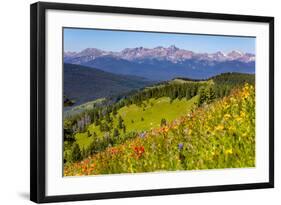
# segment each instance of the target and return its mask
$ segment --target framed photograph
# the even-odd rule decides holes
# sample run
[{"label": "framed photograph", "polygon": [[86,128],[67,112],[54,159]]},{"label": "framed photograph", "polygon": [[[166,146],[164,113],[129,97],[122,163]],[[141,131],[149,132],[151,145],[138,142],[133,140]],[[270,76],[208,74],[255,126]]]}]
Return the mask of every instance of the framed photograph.
[{"label": "framed photograph", "polygon": [[40,2],[31,5],[31,142],[30,199],[36,203],[82,200],[192,193],[267,188],[274,188],[274,18],[270,17],[134,8]]}]

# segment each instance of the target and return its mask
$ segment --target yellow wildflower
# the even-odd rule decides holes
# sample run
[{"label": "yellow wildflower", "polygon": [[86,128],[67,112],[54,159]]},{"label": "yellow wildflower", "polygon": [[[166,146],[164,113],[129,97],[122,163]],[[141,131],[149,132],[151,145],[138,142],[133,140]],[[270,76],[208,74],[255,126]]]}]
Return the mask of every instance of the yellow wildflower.
[{"label": "yellow wildflower", "polygon": [[232,154],[233,152],[231,148],[226,150],[225,149],[225,154]]},{"label": "yellow wildflower", "polygon": [[225,118],[226,120],[232,117],[231,116],[230,114],[225,114],[224,116],[224,120]]},{"label": "yellow wildflower", "polygon": [[246,84],[243,90],[242,95],[243,98],[247,98],[250,94],[249,89],[250,91],[250,88],[248,84]]},{"label": "yellow wildflower", "polygon": [[174,129],[178,129],[178,125],[174,125],[173,128]]},{"label": "yellow wildflower", "polygon": [[219,125],[214,128],[216,129],[214,130],[219,131],[224,129],[224,126],[223,125]]},{"label": "yellow wildflower", "polygon": [[238,117],[235,119],[239,122],[241,122],[243,119],[244,118]]}]

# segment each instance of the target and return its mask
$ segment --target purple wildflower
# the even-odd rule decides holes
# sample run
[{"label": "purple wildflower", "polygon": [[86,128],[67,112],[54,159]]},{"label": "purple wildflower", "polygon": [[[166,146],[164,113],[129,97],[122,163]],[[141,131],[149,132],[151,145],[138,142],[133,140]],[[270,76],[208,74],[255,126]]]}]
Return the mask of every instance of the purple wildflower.
[{"label": "purple wildflower", "polygon": [[140,133],[139,137],[140,135],[140,138],[143,138],[147,135],[145,134],[147,133],[144,132]]},{"label": "purple wildflower", "polygon": [[178,149],[181,151],[183,148],[183,143],[179,143],[178,145]]}]

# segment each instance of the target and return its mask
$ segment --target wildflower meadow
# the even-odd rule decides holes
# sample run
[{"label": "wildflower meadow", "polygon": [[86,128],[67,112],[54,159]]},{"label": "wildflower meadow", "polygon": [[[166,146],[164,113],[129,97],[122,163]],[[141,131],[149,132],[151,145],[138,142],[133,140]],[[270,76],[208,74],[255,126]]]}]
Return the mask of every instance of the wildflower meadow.
[{"label": "wildflower meadow", "polygon": [[[172,120],[167,116],[156,126],[152,126],[146,122],[149,119],[139,119],[139,123],[143,126],[142,130],[128,131],[128,129],[134,128],[133,119],[127,120],[125,124],[132,123],[126,127],[126,133],[122,124],[122,119],[118,122],[112,113],[117,111],[112,110],[110,117],[113,118],[112,125],[117,127],[108,138],[99,138],[96,136],[106,132],[95,131],[96,135],[92,136],[93,132],[89,134],[85,129],[83,131],[85,140],[94,137],[100,140],[91,141],[96,147],[88,145],[88,153],[83,143],[79,145],[75,141],[75,137],[71,139],[74,141],[67,152],[71,152],[75,156],[64,164],[64,176],[76,176],[109,174],[132,173],[162,171],[193,170],[255,167],[255,86],[251,83],[245,83],[241,82],[239,86],[228,87],[223,95],[216,94],[215,79],[205,85],[205,96],[200,95],[200,88],[193,85],[194,93],[188,93],[188,100],[193,99],[192,106],[188,104],[189,109],[178,113]],[[146,106],[141,107],[144,114],[143,109],[150,109]],[[142,98],[142,102],[151,103]],[[171,107],[175,101],[171,101],[170,103]],[[91,130],[91,125],[88,125],[88,130]],[[152,103],[161,103],[157,101],[153,101]],[[200,102],[203,96],[205,100]],[[108,140],[113,137],[116,140]],[[186,97],[179,97],[182,100]],[[76,134],[78,140],[80,136]],[[206,94],[206,90],[210,91]]]}]

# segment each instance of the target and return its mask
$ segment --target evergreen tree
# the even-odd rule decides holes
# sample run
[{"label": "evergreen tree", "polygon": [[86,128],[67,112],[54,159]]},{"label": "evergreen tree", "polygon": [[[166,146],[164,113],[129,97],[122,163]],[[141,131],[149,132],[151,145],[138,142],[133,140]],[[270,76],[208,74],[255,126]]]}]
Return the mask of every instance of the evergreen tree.
[{"label": "evergreen tree", "polygon": [[161,121],[160,125],[163,126],[164,126],[168,123],[167,122],[165,118],[162,118]]},{"label": "evergreen tree", "polygon": [[202,105],[205,101],[206,103],[207,96],[206,95],[205,88],[201,87],[199,90],[199,105]]},{"label": "evergreen tree", "polygon": [[100,125],[100,121],[97,119],[95,122],[95,126],[99,126]]},{"label": "evergreen tree", "polygon": [[122,129],[123,125],[123,120],[121,116],[119,114],[118,121],[118,128],[121,129]]},{"label": "evergreen tree", "polygon": [[82,155],[78,144],[77,143],[73,143],[71,150],[71,161],[74,162],[78,161],[82,159]]},{"label": "evergreen tree", "polygon": [[119,136],[119,132],[117,128],[114,128],[113,134],[113,138],[114,136],[115,138]]},{"label": "evergreen tree", "polygon": [[125,135],[126,131],[126,127],[127,126],[123,125],[123,132]]},{"label": "evergreen tree", "polygon": [[96,140],[97,139],[97,135],[96,132],[93,132],[93,136]]},{"label": "evergreen tree", "polygon": [[112,112],[115,117],[117,114],[117,110],[116,106],[113,106],[113,108]]},{"label": "evergreen tree", "polygon": [[190,89],[188,87],[186,90],[185,96],[188,101],[191,97]]},{"label": "evergreen tree", "polygon": [[216,97],[216,94],[213,86],[210,86],[208,90],[209,94],[208,92],[208,103],[212,102]]}]

